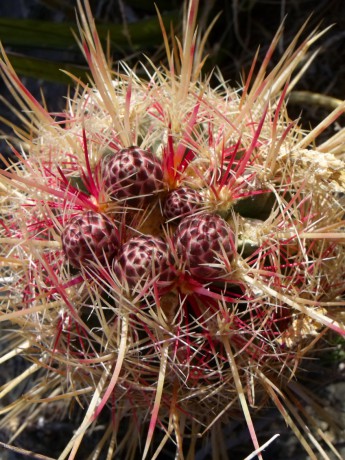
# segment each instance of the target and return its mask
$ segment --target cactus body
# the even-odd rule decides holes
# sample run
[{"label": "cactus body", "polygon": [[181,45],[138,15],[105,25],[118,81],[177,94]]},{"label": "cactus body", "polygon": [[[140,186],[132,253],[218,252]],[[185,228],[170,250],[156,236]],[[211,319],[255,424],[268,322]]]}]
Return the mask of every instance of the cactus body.
[{"label": "cactus body", "polygon": [[[0,172],[1,324],[9,324],[9,331],[3,334],[0,363],[20,354],[30,362],[30,367],[1,391],[0,398],[14,389],[16,400],[1,408],[0,431],[16,419],[31,421],[48,402],[66,413],[79,406],[86,416],[60,457],[73,460],[86,431],[105,429],[91,456],[124,459],[159,457],[164,443],[172,440],[175,458],[196,458],[199,443],[213,442],[213,459],[227,458],[223,441],[218,443],[224,424],[236,417],[245,419],[256,452],[259,457],[261,437],[256,435],[252,415],[266,405],[276,405],[313,459],[320,427],[313,421],[307,427],[308,413],[297,400],[297,394],[309,402],[310,394],[295,384],[295,376],[308,361],[302,360],[320,346],[329,328],[340,336],[345,336],[344,301],[345,257],[344,215],[345,203],[345,130],[319,145],[316,137],[344,110],[342,105],[309,134],[289,120],[285,102],[291,74],[301,68],[314,36],[296,47],[295,40],[274,67],[268,61],[280,39],[277,34],[256,77],[253,65],[243,88],[230,88],[222,76],[216,89],[198,78],[203,61],[196,30],[198,0],[190,0],[184,38],[169,46],[164,32],[169,64],[161,68],[147,64],[148,81],[140,78],[124,64],[124,75],[109,68],[85,0],[78,3],[83,51],[88,59],[94,83],[77,89],[75,96],[69,97],[63,125],[27,92],[6,59],[0,61],[1,71],[20,105],[22,122],[29,113],[26,127],[18,129],[23,157]],[[29,384],[20,386],[25,393],[18,397],[17,385],[29,377]],[[140,428],[143,439],[128,434]],[[125,436],[120,430],[128,422]]]}]

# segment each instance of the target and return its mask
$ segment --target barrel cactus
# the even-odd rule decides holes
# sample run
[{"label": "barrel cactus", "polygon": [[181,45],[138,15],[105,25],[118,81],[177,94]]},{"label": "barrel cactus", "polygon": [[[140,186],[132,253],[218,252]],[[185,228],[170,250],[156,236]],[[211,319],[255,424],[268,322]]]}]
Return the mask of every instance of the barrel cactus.
[{"label": "barrel cactus", "polygon": [[[60,402],[72,415],[76,403],[83,408],[83,419],[58,459],[74,459],[87,431],[94,429],[101,415],[104,434],[92,458],[100,458],[103,450],[109,458],[158,458],[165,442],[173,438],[177,459],[194,458],[197,440],[202,436],[213,441],[212,459],[225,458],[218,442],[222,425],[235,416],[246,420],[256,455],[262,459],[262,445],[269,440],[257,437],[253,415],[269,404],[275,404],[312,459],[324,451],[312,429],[303,422],[295,401],[308,396],[291,384],[303,363],[329,329],[344,337],[345,224],[344,219],[345,168],[343,131],[317,145],[317,136],[345,110],[342,104],[317,127],[307,133],[287,116],[286,100],[292,87],[288,80],[301,63],[317,35],[313,33],[298,44],[298,36],[275,66],[268,70],[269,58],[279,41],[279,30],[261,67],[255,72],[255,62],[243,88],[230,88],[222,79],[215,90],[202,75],[202,45],[196,33],[197,0],[190,1],[176,68],[163,25],[168,68],[153,67],[147,82],[125,66],[123,74],[113,75],[103,53],[87,1],[78,7],[82,49],[90,66],[93,84],[80,84],[67,104],[63,126],[25,90],[5,54],[0,62],[4,77],[23,109],[20,149],[12,148],[18,160],[1,171],[1,263],[2,307],[0,319],[7,330],[1,364],[20,354],[32,364],[4,388],[2,397],[26,379],[31,380],[26,390],[2,409],[2,427],[14,416],[37,417],[47,404]],[[141,434],[121,436],[121,423]]]}]

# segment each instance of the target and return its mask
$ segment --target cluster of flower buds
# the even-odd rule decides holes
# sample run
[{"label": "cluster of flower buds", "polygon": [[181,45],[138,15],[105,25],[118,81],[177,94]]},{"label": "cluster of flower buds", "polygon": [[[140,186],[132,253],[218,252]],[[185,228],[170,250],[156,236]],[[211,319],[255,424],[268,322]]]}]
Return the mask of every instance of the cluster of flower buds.
[{"label": "cluster of flower buds", "polygon": [[130,212],[138,207],[142,209],[149,206],[151,202],[161,201],[160,209],[165,227],[175,227],[170,243],[164,240],[163,231],[161,236],[142,234],[126,239],[110,216],[103,212],[85,211],[72,217],[65,225],[62,235],[62,244],[65,255],[70,264],[78,268],[108,263],[121,283],[125,282],[130,289],[143,288],[156,280],[163,291],[172,286],[178,284],[178,273],[182,271],[192,278],[204,281],[220,278],[226,274],[224,261],[231,261],[234,251],[234,236],[230,225],[219,215],[203,210],[202,191],[184,185],[167,192],[163,179],[163,173],[160,160],[149,152],[137,147],[129,147],[106,155],[101,160],[100,166],[102,187],[109,199],[118,203]]}]

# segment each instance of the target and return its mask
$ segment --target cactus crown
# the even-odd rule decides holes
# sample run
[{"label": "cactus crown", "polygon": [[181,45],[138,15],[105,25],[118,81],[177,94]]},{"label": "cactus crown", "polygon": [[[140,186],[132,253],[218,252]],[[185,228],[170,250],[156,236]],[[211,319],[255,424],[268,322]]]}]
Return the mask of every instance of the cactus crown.
[{"label": "cactus crown", "polygon": [[[98,449],[105,449],[109,458],[136,458],[140,444],[134,436],[118,439],[122,419],[146,437],[141,458],[157,458],[164,443],[173,437],[178,458],[194,458],[196,441],[202,434],[214,443],[213,459],[217,459],[220,427],[234,416],[245,418],[257,456],[263,458],[251,416],[270,401],[276,405],[313,460],[317,458],[313,448],[322,451],[320,443],[302,423],[294,402],[298,391],[290,383],[301,362],[328,329],[345,336],[343,309],[345,263],[343,194],[345,182],[342,132],[315,148],[316,138],[344,109],[343,104],[311,132],[305,133],[287,115],[285,101],[292,87],[288,80],[318,36],[315,31],[298,45],[298,35],[273,70],[268,70],[269,59],[278,42],[281,30],[276,33],[266,58],[254,77],[254,65],[243,87],[235,90],[223,82],[214,90],[201,75],[203,48],[196,31],[198,1],[190,0],[182,42],[178,42],[179,64],[162,27],[169,67],[152,69],[146,82],[125,66],[123,73],[112,73],[103,54],[88,2],[79,3],[81,47],[90,66],[93,80],[91,87],[80,82],[74,96],[68,100],[63,127],[25,89],[4,54],[0,65],[7,83],[16,91],[26,125],[21,154],[14,149],[19,161],[1,172],[1,224],[3,303],[1,320],[11,324],[2,361],[21,354],[33,363],[17,381],[37,375],[31,386],[6,409],[0,427],[6,425],[14,413],[35,417],[47,402],[66,409],[74,400],[85,409],[83,421],[58,459],[74,458],[85,434],[92,429],[101,413],[110,420]],[[183,438],[191,439],[187,451]],[[163,432],[160,444],[154,441]]]}]

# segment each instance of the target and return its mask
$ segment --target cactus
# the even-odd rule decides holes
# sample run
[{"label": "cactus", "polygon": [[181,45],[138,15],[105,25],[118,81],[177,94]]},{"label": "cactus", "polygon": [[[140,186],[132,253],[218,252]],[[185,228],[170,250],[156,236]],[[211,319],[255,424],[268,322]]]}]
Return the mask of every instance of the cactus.
[{"label": "cactus", "polygon": [[[33,364],[1,392],[4,396],[28,377],[31,381],[26,391],[2,410],[1,428],[14,416],[38,417],[46,405],[59,403],[72,412],[76,402],[82,406],[85,416],[58,459],[74,459],[86,433],[94,428],[101,414],[109,423],[92,458],[99,458],[103,449],[109,458],[158,458],[164,443],[173,438],[178,459],[194,459],[196,442],[201,435],[212,440],[214,459],[225,458],[219,440],[222,425],[235,416],[246,421],[256,454],[261,459],[264,439],[258,438],[252,416],[273,402],[313,460],[323,450],[314,432],[304,422],[294,401],[310,397],[291,383],[300,368],[329,328],[338,335],[345,336],[344,314],[345,240],[344,223],[344,131],[315,147],[317,136],[345,111],[343,103],[314,129],[307,133],[287,117],[286,99],[292,87],[288,81],[305,57],[310,46],[320,35],[315,31],[304,40],[297,36],[276,65],[268,71],[269,60],[281,36],[279,29],[262,64],[254,76],[255,61],[243,88],[231,88],[219,77],[220,85],[214,90],[201,75],[203,49],[196,36],[197,0],[190,1],[176,69],[164,26],[162,30],[169,67],[152,69],[147,82],[126,67],[114,77],[103,54],[88,2],[79,5],[81,45],[94,79],[91,88],[80,82],[74,96],[68,100],[63,126],[40,105],[22,84],[4,53],[1,62],[2,72],[23,110],[20,152],[12,148],[18,160],[1,172],[2,321],[12,332],[6,338],[1,364],[20,354]],[[141,435],[120,438],[122,421]]]}]

